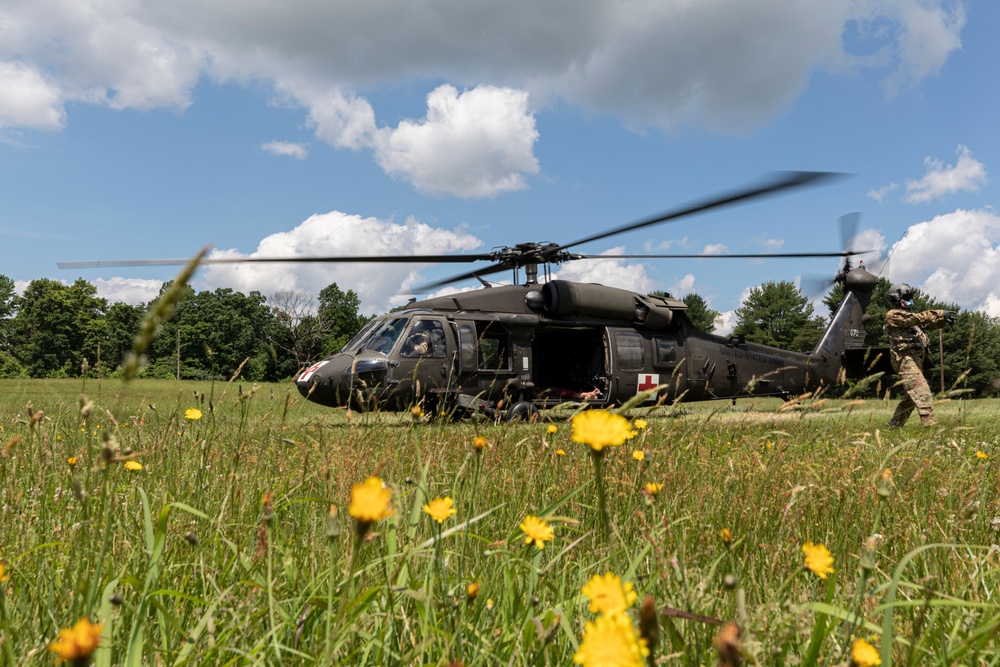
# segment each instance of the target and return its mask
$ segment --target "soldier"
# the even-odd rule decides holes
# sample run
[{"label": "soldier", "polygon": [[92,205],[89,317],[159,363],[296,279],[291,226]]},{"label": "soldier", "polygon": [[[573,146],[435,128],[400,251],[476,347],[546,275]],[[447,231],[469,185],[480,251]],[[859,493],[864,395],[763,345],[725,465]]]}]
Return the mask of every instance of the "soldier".
[{"label": "soldier", "polygon": [[922,371],[923,363],[930,340],[924,330],[939,329],[954,322],[956,313],[952,311],[928,310],[918,313],[912,312],[914,289],[905,283],[891,286],[888,296],[893,308],[886,313],[884,327],[889,339],[892,368],[899,374],[905,393],[888,425],[892,427],[902,427],[916,406],[923,426],[935,425],[931,391]]}]

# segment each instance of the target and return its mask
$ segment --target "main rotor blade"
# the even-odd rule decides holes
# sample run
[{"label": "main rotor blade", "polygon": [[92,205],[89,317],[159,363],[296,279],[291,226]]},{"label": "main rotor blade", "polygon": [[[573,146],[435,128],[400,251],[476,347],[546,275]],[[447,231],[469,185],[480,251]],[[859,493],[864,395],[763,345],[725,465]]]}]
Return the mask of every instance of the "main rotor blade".
[{"label": "main rotor blade", "polygon": [[832,172],[781,172],[775,178],[758,186],[735,191],[703,201],[695,203],[681,209],[665,213],[629,224],[561,246],[559,250],[606,238],[630,231],[675,220],[693,214],[777,193],[784,190],[806,185],[812,185],[843,175]]},{"label": "main rotor blade", "polygon": [[411,289],[412,293],[417,293],[426,292],[451,283],[500,272],[506,270],[512,270],[513,266],[506,263],[495,263],[495,264],[470,271],[460,275],[454,276],[441,280],[419,286]]},{"label": "main rotor blade", "polygon": [[818,253],[810,252],[788,253],[767,253],[719,254],[653,254],[575,255],[575,259],[679,259],[702,258],[709,259],[728,258],[732,259],[763,258],[803,258],[826,257],[847,257],[866,253],[871,251],[859,251],[826,252]]},{"label": "main rotor blade", "polygon": [[[476,261],[483,261],[491,259],[491,254],[470,254],[460,255],[452,254],[450,255],[395,255],[373,256],[276,257],[206,258],[201,261],[200,265],[217,264],[265,263],[440,263],[466,263]],[[184,259],[132,259],[128,260],[94,260],[57,262],[57,266],[62,269],[184,265],[190,260]]]}]

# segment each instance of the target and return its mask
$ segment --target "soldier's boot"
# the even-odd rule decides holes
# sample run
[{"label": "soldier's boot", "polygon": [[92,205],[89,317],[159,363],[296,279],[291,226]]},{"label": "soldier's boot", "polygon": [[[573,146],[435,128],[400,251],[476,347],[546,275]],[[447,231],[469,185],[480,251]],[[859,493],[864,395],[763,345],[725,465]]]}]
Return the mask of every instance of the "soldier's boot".
[{"label": "soldier's boot", "polygon": [[925,427],[929,427],[937,425],[938,423],[934,416],[933,408],[926,410],[920,410],[919,413],[922,425]]},{"label": "soldier's boot", "polygon": [[901,422],[895,418],[891,418],[888,423],[887,421],[887,426],[891,428],[900,428],[903,426],[903,422]]}]

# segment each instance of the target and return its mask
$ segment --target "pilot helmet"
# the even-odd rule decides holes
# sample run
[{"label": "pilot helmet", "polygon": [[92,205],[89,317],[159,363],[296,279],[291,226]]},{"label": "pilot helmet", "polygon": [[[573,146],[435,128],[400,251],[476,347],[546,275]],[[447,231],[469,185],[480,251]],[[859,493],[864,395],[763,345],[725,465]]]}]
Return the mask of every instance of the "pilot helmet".
[{"label": "pilot helmet", "polygon": [[914,294],[914,289],[908,284],[903,283],[892,285],[888,292],[888,297],[891,302],[897,305],[904,306],[911,306]]}]

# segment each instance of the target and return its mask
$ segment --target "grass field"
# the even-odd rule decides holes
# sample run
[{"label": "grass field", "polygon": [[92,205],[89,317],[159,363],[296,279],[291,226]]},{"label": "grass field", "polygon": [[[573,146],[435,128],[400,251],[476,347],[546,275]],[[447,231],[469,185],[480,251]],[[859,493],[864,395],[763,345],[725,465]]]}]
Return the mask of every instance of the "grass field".
[{"label": "grass field", "polygon": [[[100,625],[94,665],[286,664],[291,665],[532,665],[665,664],[850,665],[857,639],[873,646],[871,654],[853,654],[857,664],[1000,665],[998,588],[1000,401],[938,401],[940,426],[922,430],[915,416],[904,430],[885,429],[893,405],[879,401],[765,400],[703,404],[631,412],[635,437],[598,458],[571,437],[570,413],[550,413],[538,424],[440,423],[410,414],[349,414],[304,403],[290,385],[90,381],[0,381],[0,561],[0,664],[53,664],[52,642],[84,617]],[[349,511],[353,486],[375,474],[391,488],[393,515],[360,529]],[[613,615],[591,599],[599,588],[627,602],[625,615]],[[452,498],[456,513],[437,522],[423,509],[433,498]],[[828,547],[834,562],[809,560],[825,579],[805,567],[806,543]],[[526,527],[542,547],[527,543],[523,523],[529,515],[543,519],[553,536]],[[605,578],[581,593],[593,576],[613,573],[632,586]]]}]

